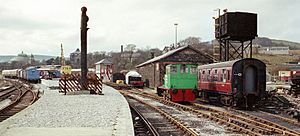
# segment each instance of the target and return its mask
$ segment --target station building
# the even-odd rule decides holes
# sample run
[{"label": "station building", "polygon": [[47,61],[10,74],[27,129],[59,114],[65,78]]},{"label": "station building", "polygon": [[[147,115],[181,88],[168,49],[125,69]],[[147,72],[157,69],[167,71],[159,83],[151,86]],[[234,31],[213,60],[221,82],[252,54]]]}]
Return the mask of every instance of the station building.
[{"label": "station building", "polygon": [[262,47],[258,49],[258,53],[261,54],[274,54],[272,55],[277,54],[281,54],[288,55],[289,53],[289,47]]}]

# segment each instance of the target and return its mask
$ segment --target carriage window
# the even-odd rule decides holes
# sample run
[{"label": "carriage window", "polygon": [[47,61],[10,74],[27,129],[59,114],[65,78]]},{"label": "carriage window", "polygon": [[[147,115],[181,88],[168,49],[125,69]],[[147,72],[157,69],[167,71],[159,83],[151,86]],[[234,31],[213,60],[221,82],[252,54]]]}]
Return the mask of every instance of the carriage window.
[{"label": "carriage window", "polygon": [[230,74],[230,70],[227,70],[227,75],[228,73],[227,78],[227,80],[230,81],[230,77],[231,79]]},{"label": "carriage window", "polygon": [[197,68],[193,66],[191,66],[191,72],[189,73],[193,74],[197,73]]},{"label": "carriage window", "polygon": [[170,69],[171,73],[177,73],[177,66],[171,66],[171,68]]},{"label": "carriage window", "polygon": [[211,70],[208,70],[208,81],[211,81],[212,79]]},{"label": "carriage window", "polygon": [[205,81],[205,70],[203,70],[202,73],[201,77],[202,81]]},{"label": "carriage window", "polygon": [[225,75],[226,70],[224,69],[222,69],[221,78],[221,82],[226,82],[226,73]]},{"label": "carriage window", "polygon": [[186,65],[182,65],[180,68],[180,73],[188,73],[188,67]]},{"label": "carriage window", "polygon": [[218,70],[215,70],[214,73],[214,81],[218,81]]}]

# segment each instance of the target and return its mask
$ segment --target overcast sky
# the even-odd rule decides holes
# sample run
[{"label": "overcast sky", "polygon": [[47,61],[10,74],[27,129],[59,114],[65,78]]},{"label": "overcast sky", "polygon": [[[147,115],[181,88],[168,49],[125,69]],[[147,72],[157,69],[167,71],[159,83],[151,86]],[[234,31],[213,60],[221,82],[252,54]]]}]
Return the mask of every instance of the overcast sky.
[{"label": "overcast sky", "polygon": [[190,36],[201,37],[203,41],[211,41],[214,37],[214,23],[213,16],[217,16],[217,12],[213,10],[218,8],[223,9],[227,8],[230,11],[234,11],[253,12],[258,14],[258,36],[300,42],[300,19],[299,15],[300,11],[300,0],[0,0],[0,55],[15,55],[23,51],[28,54],[39,54],[60,56],[60,44],[63,43],[65,56],[67,56],[78,48],[80,48],[80,28],[81,6],[87,6],[87,14],[90,19],[88,23],[88,52],[103,51],[120,51],[120,45],[132,44],[136,44],[138,48],[157,47],[161,49],[166,45],[174,43],[174,23],[178,23],[178,41]]}]

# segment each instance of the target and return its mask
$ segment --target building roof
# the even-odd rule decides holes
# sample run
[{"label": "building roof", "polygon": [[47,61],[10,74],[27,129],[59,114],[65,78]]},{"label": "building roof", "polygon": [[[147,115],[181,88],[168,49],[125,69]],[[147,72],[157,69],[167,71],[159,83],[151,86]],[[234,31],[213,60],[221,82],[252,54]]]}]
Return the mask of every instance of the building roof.
[{"label": "building roof", "polygon": [[106,59],[102,59],[101,61],[94,63],[97,64],[112,64],[112,62]]},{"label": "building roof", "polygon": [[138,72],[134,71],[130,71],[124,76],[128,77],[130,76],[133,77],[142,77]]},{"label": "building roof", "polygon": [[[166,58],[172,55],[177,52],[178,52],[187,48],[189,48],[193,50],[198,53],[203,54],[206,56],[207,54],[200,51],[196,49],[195,49],[192,47],[188,45],[184,46],[183,46],[173,50],[166,52],[166,53],[151,59],[147,61],[136,66],[137,68],[140,67],[141,67],[148,64],[161,60],[161,59]],[[211,58],[207,56],[207,58],[211,59],[213,58]]]}]

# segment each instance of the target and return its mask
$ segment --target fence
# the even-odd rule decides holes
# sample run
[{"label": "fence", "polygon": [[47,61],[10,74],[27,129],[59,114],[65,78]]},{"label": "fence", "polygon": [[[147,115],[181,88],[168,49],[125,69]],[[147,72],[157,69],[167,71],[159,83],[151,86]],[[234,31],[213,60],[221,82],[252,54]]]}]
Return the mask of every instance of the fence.
[{"label": "fence", "polygon": [[63,75],[59,81],[59,86],[62,93],[63,91],[66,95],[67,92],[72,92],[83,91],[84,89],[85,88],[91,92],[93,94],[102,94],[102,79],[101,79],[95,74],[90,74],[90,72],[87,76],[87,80],[88,80],[86,84],[82,85],[80,81],[81,77],[80,74],[69,74]]}]

